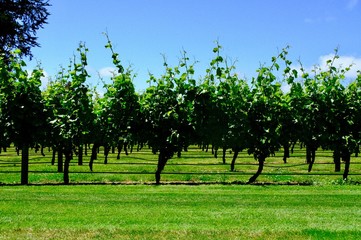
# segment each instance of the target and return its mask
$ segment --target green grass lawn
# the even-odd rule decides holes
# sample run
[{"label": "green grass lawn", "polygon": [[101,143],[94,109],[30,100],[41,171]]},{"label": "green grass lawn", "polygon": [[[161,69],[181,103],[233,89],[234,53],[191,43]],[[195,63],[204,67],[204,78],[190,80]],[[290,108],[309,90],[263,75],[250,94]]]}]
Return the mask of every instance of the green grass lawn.
[{"label": "green grass lawn", "polygon": [[[153,155],[148,148],[117,159],[115,154],[110,154],[108,164],[104,165],[102,151],[94,165],[94,172],[90,172],[87,165],[89,156],[84,158],[84,165],[78,167],[76,158],[71,162],[70,173],[70,180],[73,185],[66,186],[62,185],[62,173],[56,173],[57,165],[51,165],[51,153],[47,152],[44,158],[38,153],[31,152],[29,181],[32,186],[18,186],[20,179],[20,156],[16,155],[13,148],[0,154],[0,239],[251,239],[361,239],[361,189],[358,185],[361,181],[361,158],[352,157],[350,181],[342,182],[342,173],[333,173],[332,155],[330,151],[318,151],[312,175],[308,175],[304,149],[297,148],[286,165],[282,162],[282,151],[267,159],[264,171],[258,180],[259,185],[243,185],[257,169],[257,162],[243,151],[238,158],[235,172],[229,172],[232,155],[227,151],[227,163],[222,165],[221,152],[216,160],[210,152],[203,152],[194,146],[182,154],[181,158],[173,157],[165,167],[162,181],[165,185],[153,185],[158,155]],[[296,184],[307,184],[312,186],[300,186]]]},{"label": "green grass lawn", "polygon": [[228,185],[200,185],[196,186],[176,185],[85,185],[67,186],[60,185],[56,186],[0,186],[0,239],[251,239],[361,239],[361,187],[345,185],[321,186],[262,186]]}]

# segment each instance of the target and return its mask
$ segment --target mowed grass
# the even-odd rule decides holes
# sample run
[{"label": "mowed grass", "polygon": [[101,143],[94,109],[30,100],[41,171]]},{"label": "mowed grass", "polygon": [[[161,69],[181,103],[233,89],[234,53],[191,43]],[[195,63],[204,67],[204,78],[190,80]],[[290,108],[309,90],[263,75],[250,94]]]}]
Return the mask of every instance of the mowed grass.
[{"label": "mowed grass", "polygon": [[[45,152],[46,156],[31,152],[29,181],[31,186],[19,186],[20,178],[20,156],[16,155],[13,148],[0,154],[0,239],[361,239],[361,189],[359,185],[361,178],[361,158],[352,157],[350,181],[342,181],[342,173],[333,173],[332,151],[318,151],[312,175],[308,175],[304,149],[297,148],[286,165],[282,160],[282,151],[267,159],[264,172],[257,181],[258,185],[243,185],[257,169],[257,162],[244,151],[238,158],[235,172],[230,172],[231,153],[227,151],[227,163],[223,165],[220,152],[217,159],[209,152],[205,152],[193,146],[179,158],[175,157],[169,161],[164,170],[161,181],[166,185],[154,186],[154,175],[158,157],[146,148],[127,156],[123,153],[118,161],[115,153],[109,156],[108,164],[103,163],[104,158],[101,150],[94,166],[94,171],[90,173],[88,165],[89,156],[85,156],[84,165],[78,167],[76,157],[72,160],[70,170],[70,180],[73,185],[67,186],[62,185],[62,173],[57,173],[57,165],[51,165],[51,152]],[[298,186],[305,184],[311,186]]]},{"label": "mowed grass", "polygon": [[[167,164],[162,174],[161,182],[167,183],[246,183],[250,176],[257,171],[257,161],[245,151],[241,152],[236,162],[236,172],[230,172],[230,164],[233,154],[227,149],[226,164],[222,164],[222,151],[218,152],[218,158],[213,157],[210,149],[207,153],[195,146],[191,146],[187,152],[183,152],[181,157],[174,156]],[[78,167],[76,155],[71,162],[70,171],[70,183],[130,183],[135,184],[154,183],[154,175],[157,165],[157,155],[152,153],[150,149],[144,148],[139,151],[135,151],[127,156],[122,152],[120,159],[116,160],[116,153],[111,153],[108,158],[108,164],[104,164],[103,148],[101,148],[93,168],[93,173],[89,169],[88,164],[90,156],[84,156],[84,164]],[[327,184],[344,184],[342,178],[343,164],[341,172],[335,173],[331,151],[318,150],[316,154],[316,161],[311,173],[307,172],[308,166],[305,162],[305,150],[296,145],[294,152],[286,165],[282,161],[283,151],[279,151],[275,156],[267,158],[263,174],[257,179],[258,183],[304,184],[322,185]],[[30,184],[58,184],[63,182],[63,173],[57,173],[57,163],[51,166],[51,159],[52,153],[45,150],[46,157],[32,151],[30,153],[29,180]],[[9,148],[8,151],[0,153],[0,184],[20,184],[20,177],[21,157],[16,155],[14,148]],[[361,157],[352,156],[349,179],[348,183],[357,184],[361,182]]]},{"label": "mowed grass", "polygon": [[181,185],[88,185],[66,186],[0,186],[0,239],[361,239],[361,188],[356,186],[288,186],[202,185],[195,186]]}]

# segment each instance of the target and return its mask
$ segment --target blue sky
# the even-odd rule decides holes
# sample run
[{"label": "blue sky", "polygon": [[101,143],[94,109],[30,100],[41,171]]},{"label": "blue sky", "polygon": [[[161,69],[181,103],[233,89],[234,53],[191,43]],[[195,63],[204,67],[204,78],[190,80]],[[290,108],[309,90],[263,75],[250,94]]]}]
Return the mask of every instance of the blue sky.
[{"label": "blue sky", "polygon": [[[355,63],[354,69],[361,69],[361,0],[228,0],[50,0],[51,7],[48,22],[37,34],[41,48],[33,48],[34,59],[28,63],[29,67],[34,67],[39,60],[48,76],[54,76],[62,65],[66,68],[80,41],[85,42],[89,50],[88,58],[89,72],[92,76],[88,83],[93,86],[99,84],[98,73],[107,76],[106,70],[113,67],[109,50],[105,49],[106,40],[102,33],[107,30],[124,66],[132,65],[137,76],[134,81],[137,90],[142,91],[147,87],[148,71],[159,77],[164,71],[162,54],[166,55],[169,66],[177,65],[182,49],[186,50],[189,57],[198,61],[195,77],[205,76],[205,70],[213,56],[212,50],[217,39],[223,47],[222,55],[236,61],[236,72],[250,80],[261,63],[267,63],[285,46],[290,45],[289,58],[296,63],[299,58],[307,69],[316,64],[322,65],[336,47],[339,47],[340,63],[346,64]],[[350,77],[355,76],[355,70],[350,73]]]}]

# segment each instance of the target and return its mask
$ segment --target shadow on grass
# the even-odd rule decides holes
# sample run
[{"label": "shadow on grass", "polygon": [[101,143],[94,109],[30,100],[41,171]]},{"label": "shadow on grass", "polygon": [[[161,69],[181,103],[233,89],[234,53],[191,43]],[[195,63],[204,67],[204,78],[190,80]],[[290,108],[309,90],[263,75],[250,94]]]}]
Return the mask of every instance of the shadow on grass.
[{"label": "shadow on grass", "polygon": [[[67,184],[61,183],[30,183],[25,186],[76,186],[97,185],[147,185],[152,186],[152,185],[156,186],[161,185],[187,185],[191,186],[204,185],[244,185],[265,186],[310,186],[314,185],[311,181],[299,182],[255,182],[250,184],[245,181],[233,181],[229,182],[215,181],[165,181],[158,184],[154,182],[150,181],[145,182],[127,181],[122,182],[75,182]],[[1,183],[0,181],[0,186],[24,186],[19,183]]]}]

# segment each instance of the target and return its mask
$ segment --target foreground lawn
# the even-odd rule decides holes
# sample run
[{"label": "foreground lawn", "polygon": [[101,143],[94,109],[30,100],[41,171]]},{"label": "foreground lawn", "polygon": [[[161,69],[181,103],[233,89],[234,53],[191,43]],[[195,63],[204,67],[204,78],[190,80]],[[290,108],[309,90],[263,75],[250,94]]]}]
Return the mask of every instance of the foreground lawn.
[{"label": "foreground lawn", "polygon": [[0,186],[0,239],[193,239],[353,239],[361,239],[361,188],[357,186],[254,186],[230,185],[204,185],[196,186],[174,185],[149,186],[143,185],[100,185],[68,186]]}]

